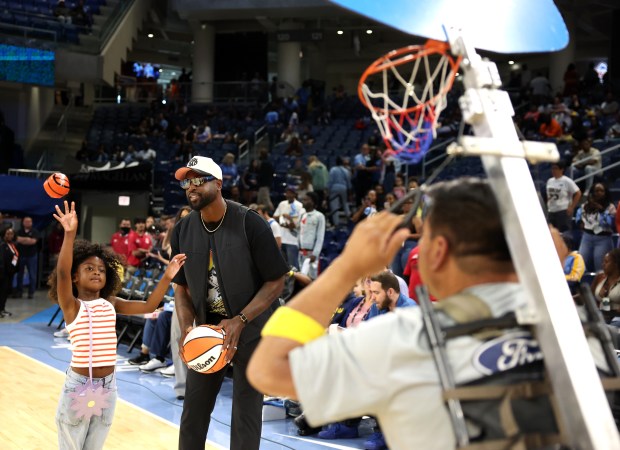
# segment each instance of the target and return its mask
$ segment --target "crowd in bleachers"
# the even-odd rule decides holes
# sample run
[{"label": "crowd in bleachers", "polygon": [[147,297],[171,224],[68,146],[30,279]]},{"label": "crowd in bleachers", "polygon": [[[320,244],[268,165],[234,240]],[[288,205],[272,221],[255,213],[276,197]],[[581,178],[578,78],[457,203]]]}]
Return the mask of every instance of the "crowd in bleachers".
[{"label": "crowd in bleachers", "polygon": [[93,15],[100,14],[100,7],[106,5],[106,0],[67,0],[0,0],[0,22],[5,24],[14,25],[27,30],[30,37],[45,39],[55,36],[55,41],[63,41],[76,44],[80,42],[79,37],[80,33],[90,33],[94,22]]}]

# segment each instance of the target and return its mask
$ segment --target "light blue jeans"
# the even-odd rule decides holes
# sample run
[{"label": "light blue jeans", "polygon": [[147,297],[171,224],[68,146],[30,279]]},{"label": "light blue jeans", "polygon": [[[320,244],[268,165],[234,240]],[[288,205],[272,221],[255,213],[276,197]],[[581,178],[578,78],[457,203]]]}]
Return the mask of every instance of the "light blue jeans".
[{"label": "light blue jeans", "polygon": [[579,252],[582,256],[585,263],[586,271],[595,272],[602,270],[602,264],[604,256],[613,249],[613,243],[612,236],[608,235],[595,235],[583,232],[582,238],[579,249]]},{"label": "light blue jeans", "polygon": [[102,378],[93,378],[93,382],[97,385],[103,383],[103,386],[113,391],[108,398],[110,406],[104,409],[101,416],[92,416],[90,420],[76,419],[75,414],[71,407],[72,399],[69,394],[74,393],[77,388],[85,384],[89,378],[75,373],[70,367],[66,373],[66,378],[56,414],[56,422],[58,433],[59,450],[95,450],[102,449],[110,429],[114,414],[117,397],[117,391],[114,373]]}]

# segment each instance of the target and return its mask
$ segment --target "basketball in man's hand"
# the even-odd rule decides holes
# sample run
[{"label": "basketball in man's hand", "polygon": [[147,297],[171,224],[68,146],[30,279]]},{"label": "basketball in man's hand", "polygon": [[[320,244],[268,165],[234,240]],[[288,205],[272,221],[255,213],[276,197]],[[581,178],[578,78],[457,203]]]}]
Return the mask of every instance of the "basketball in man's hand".
[{"label": "basketball in man's hand", "polygon": [[68,177],[62,173],[54,173],[47,178],[43,185],[45,191],[50,197],[55,198],[61,198],[65,196],[69,193],[70,189],[70,185]]},{"label": "basketball in man's hand", "polygon": [[226,364],[225,360],[226,352],[223,348],[225,334],[224,330],[210,325],[202,325],[192,329],[187,335],[183,344],[183,357],[188,367],[197,372],[208,374],[216,372],[222,369]]}]

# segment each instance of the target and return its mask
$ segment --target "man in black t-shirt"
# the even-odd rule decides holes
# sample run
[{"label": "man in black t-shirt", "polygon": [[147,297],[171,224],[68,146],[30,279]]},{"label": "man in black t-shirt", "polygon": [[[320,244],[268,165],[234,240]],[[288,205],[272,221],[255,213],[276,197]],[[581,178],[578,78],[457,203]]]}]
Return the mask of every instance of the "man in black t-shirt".
[{"label": "man in black t-shirt", "polygon": [[[284,276],[289,270],[278,248],[269,225],[255,212],[237,203],[222,199],[222,170],[211,158],[196,156],[186,166],[176,171],[175,176],[181,183],[193,211],[181,220],[172,231],[171,244],[171,257],[181,252],[188,255],[187,262],[174,279],[177,286],[175,293],[175,306],[181,329],[181,344],[193,325],[211,324],[222,327],[226,333],[224,344],[227,362],[233,361],[233,388],[231,442],[230,449],[258,450],[260,444],[263,396],[248,384],[246,377],[247,363],[259,341],[262,328],[274,309],[274,304],[284,287]],[[184,404],[180,426],[179,449],[184,450],[204,449],[210,418],[226,369],[212,374],[204,374],[188,370]]]},{"label": "man in black t-shirt", "polygon": [[19,265],[17,277],[17,283],[16,290],[14,294],[14,298],[21,298],[23,294],[23,282],[25,270],[27,268],[29,279],[28,294],[28,298],[33,298],[37,285],[38,252],[40,235],[38,231],[33,228],[33,222],[31,217],[24,217],[22,220],[22,225],[17,234],[16,242],[19,253]]}]

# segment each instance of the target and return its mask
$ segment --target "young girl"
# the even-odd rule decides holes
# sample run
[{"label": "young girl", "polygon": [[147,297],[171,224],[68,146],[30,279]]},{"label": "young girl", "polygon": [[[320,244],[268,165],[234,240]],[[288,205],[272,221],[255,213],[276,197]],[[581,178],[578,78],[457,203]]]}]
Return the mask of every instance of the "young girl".
[{"label": "young girl", "polygon": [[[121,263],[116,255],[100,246],[83,240],[75,241],[78,224],[75,204],[64,201],[64,213],[57,205],[54,217],[64,228],[64,238],[56,268],[49,278],[50,298],[60,304],[72,345],[72,358],[56,415],[60,449],[102,449],[111,425],[116,401],[116,386],[114,380],[117,341],[115,330],[116,313],[127,314],[141,314],[154,311],[161,301],[171,281],[185,261],[185,255],[179,254],[172,259],[160,282],[146,302],[124,300],[114,296],[121,288],[121,280],[117,270]],[[80,403],[78,397],[88,395],[88,402]]]}]

